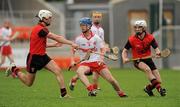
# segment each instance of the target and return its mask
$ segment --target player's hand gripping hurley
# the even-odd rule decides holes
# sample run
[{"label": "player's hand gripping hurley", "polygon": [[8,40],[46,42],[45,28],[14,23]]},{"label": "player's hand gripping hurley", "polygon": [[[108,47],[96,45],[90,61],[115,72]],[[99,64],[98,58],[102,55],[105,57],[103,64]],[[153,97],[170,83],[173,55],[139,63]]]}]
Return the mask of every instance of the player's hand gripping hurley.
[{"label": "player's hand gripping hurley", "polygon": [[106,58],[111,60],[116,61],[120,58],[118,57],[119,53],[119,49],[116,45],[115,47],[110,48],[110,50],[109,54],[104,54],[96,52],[91,52],[97,54],[98,54],[105,57]]},{"label": "player's hand gripping hurley", "polygon": [[[83,59],[75,63],[68,68],[68,71],[72,70],[70,69],[72,68],[84,61],[89,59],[91,53],[97,54],[105,57],[106,58],[110,59],[111,60],[115,61],[119,59],[118,56],[119,52],[119,48],[115,46],[116,47],[111,48],[110,50],[110,54],[103,54],[98,52],[88,51]],[[79,50],[81,50],[80,47]]]},{"label": "player's hand gripping hurley", "polygon": [[68,71],[72,70],[70,69],[72,68],[84,61],[89,59],[90,55],[90,53],[92,52],[88,51],[82,60],[79,61],[75,63],[68,68]]},{"label": "player's hand gripping hurley", "polygon": [[110,49],[110,53],[108,54],[103,54],[99,52],[95,52],[91,51],[91,53],[97,54],[103,56],[108,59],[115,61],[116,61],[120,58],[118,56],[119,52],[119,48],[115,46],[116,47],[114,47]]},{"label": "player's hand gripping hurley", "polygon": [[141,59],[156,58],[154,59],[160,58],[164,58],[168,57],[171,53],[170,49],[166,48],[167,49],[162,50],[160,56],[158,56],[154,54],[150,56],[146,57],[138,58],[133,58],[135,59],[132,58],[128,61],[130,62]]}]

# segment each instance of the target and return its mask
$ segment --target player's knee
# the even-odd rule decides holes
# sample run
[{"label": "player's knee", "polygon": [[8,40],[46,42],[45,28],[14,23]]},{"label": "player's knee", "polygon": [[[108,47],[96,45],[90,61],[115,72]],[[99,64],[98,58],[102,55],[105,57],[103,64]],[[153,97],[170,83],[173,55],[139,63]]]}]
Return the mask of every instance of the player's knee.
[{"label": "player's knee", "polygon": [[77,75],[80,76],[81,75],[85,75],[84,72],[81,71],[77,71]]},{"label": "player's knee", "polygon": [[62,75],[62,71],[61,70],[57,70],[55,71],[54,72],[56,76]]},{"label": "player's knee", "polygon": [[55,67],[57,68],[53,71],[55,74],[56,75],[61,75],[62,74],[62,70],[58,67]]},{"label": "player's knee", "polygon": [[148,73],[151,73],[151,69],[149,68],[145,68],[144,71]]},{"label": "player's knee", "polygon": [[61,68],[57,66],[56,69],[56,71],[62,72]]},{"label": "player's knee", "polygon": [[83,69],[79,69],[76,71],[78,75],[85,75],[85,71]]}]

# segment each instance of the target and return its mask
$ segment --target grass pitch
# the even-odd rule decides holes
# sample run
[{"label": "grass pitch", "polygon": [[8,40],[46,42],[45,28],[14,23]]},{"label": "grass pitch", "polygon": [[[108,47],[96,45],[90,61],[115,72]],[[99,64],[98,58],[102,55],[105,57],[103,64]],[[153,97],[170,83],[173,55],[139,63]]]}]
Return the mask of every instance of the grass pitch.
[{"label": "grass pitch", "polygon": [[[143,91],[144,86],[148,83],[148,81],[143,73],[134,69],[111,69],[111,71],[114,76],[118,81],[120,85],[128,95],[128,98],[119,98],[116,94],[111,85],[101,78],[100,79],[100,86],[102,90],[98,92],[97,97],[88,97],[86,89],[79,80],[74,91],[67,90],[73,98],[67,99],[59,99],[59,88],[56,80],[53,74],[44,70],[38,71],[37,74],[36,79],[32,87],[27,87],[21,83],[18,79],[14,79],[10,77],[5,77],[4,72],[0,72],[0,107],[180,107],[180,71],[174,70],[162,70],[160,71],[163,82],[163,87],[167,88],[167,96],[161,97],[154,89],[155,97],[148,97]],[[76,73],[72,72],[66,72],[65,70],[64,75],[67,86],[67,88],[70,78]]]}]

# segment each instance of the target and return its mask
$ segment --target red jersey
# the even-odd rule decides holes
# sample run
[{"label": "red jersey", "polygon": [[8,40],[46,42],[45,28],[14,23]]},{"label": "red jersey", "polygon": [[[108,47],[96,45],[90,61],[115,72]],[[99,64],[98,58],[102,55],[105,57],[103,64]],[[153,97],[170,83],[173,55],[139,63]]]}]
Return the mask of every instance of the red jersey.
[{"label": "red jersey", "polygon": [[129,37],[128,42],[125,47],[126,49],[130,49],[131,47],[132,51],[132,54],[133,58],[138,58],[147,57],[151,55],[151,45],[154,49],[158,47],[157,43],[154,38],[153,35],[146,33],[145,37],[142,39],[142,40],[137,37],[138,36],[133,35]]},{"label": "red jersey", "polygon": [[43,25],[39,23],[40,24],[38,24],[35,26],[34,27],[32,30],[30,38],[30,54],[33,54],[42,55],[46,54],[46,45],[47,35],[49,32],[47,28]]}]

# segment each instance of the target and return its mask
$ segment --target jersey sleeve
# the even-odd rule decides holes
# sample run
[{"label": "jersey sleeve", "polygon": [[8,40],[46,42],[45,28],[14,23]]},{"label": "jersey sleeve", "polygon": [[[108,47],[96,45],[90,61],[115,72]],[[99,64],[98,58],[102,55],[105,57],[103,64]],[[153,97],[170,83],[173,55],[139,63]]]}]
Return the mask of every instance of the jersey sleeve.
[{"label": "jersey sleeve", "polygon": [[158,47],[158,44],[154,38],[151,42],[151,46],[155,49]]},{"label": "jersey sleeve", "polygon": [[130,40],[128,40],[125,46],[123,47],[128,50],[132,47],[129,41]]},{"label": "jersey sleeve", "polygon": [[49,31],[47,28],[44,28],[40,30],[38,34],[40,38],[41,37],[46,37],[48,35]]}]

